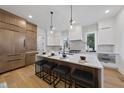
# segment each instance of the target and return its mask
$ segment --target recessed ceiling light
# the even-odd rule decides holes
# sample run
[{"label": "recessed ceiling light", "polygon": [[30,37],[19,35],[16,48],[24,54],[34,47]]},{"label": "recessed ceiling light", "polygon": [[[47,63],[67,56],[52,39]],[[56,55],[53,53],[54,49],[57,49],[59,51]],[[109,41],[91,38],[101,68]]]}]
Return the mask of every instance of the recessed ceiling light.
[{"label": "recessed ceiling light", "polygon": [[27,16],[31,19],[32,17],[32,15]]},{"label": "recessed ceiling light", "polygon": [[107,10],[106,9],[105,14],[108,14],[110,11],[111,10]]}]

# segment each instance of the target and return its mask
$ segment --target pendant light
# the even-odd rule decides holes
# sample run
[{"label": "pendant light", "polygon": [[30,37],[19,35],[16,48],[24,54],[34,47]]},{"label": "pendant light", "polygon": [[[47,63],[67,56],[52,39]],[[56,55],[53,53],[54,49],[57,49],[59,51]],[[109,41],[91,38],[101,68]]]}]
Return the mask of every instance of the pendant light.
[{"label": "pendant light", "polygon": [[51,20],[50,31],[51,35],[52,34],[54,29],[53,24],[53,13],[54,12],[50,11],[51,16]]},{"label": "pendant light", "polygon": [[72,26],[75,22],[72,18],[72,4],[70,7],[71,11],[71,15],[69,23],[70,23],[70,28],[71,30],[73,26]]}]

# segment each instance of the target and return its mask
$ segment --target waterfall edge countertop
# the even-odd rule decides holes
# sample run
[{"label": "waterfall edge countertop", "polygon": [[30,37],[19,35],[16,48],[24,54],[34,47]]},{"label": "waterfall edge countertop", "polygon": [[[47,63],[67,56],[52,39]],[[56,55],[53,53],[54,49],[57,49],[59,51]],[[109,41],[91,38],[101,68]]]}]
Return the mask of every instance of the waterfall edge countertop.
[{"label": "waterfall edge countertop", "polygon": [[[101,63],[99,61],[96,54],[90,53],[81,53],[81,54],[67,55],[66,59],[65,57],[64,59],[61,54],[57,54],[53,56],[50,56],[50,54],[45,54],[43,55],[39,54],[36,56],[44,57],[52,59],[54,59],[67,62],[75,64],[82,65],[95,68],[102,69],[103,69],[103,67]],[[80,56],[85,56],[86,58],[86,60],[82,60],[81,61]]]},{"label": "waterfall edge countertop", "polygon": [[[98,70],[98,74],[97,78],[98,76],[99,87],[104,87],[104,69],[102,65],[99,61],[97,57],[97,54],[95,53],[81,53],[79,54],[69,55],[68,54],[66,58],[64,58],[63,59],[62,54],[55,54],[54,56],[50,56],[50,54],[43,54],[45,55],[41,54],[39,54],[36,56],[43,58],[47,58],[56,60],[61,61],[62,61],[74,64],[76,65],[77,64],[83,66],[94,68]],[[86,58],[86,60],[85,61],[81,60],[80,61],[80,56],[85,56]]]}]

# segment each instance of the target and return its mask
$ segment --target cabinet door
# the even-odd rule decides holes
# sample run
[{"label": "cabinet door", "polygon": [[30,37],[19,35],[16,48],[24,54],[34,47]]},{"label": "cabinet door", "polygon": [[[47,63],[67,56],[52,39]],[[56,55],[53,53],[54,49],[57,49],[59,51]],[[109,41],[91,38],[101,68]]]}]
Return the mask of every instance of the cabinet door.
[{"label": "cabinet door", "polygon": [[37,45],[37,41],[36,32],[30,31],[26,31],[26,49],[29,50],[36,50]]},{"label": "cabinet door", "polygon": [[11,63],[7,61],[7,56],[5,55],[0,55],[0,73],[2,73],[8,71],[12,69]]},{"label": "cabinet door", "polygon": [[14,52],[14,32],[12,31],[1,29],[0,30],[0,55],[7,54],[13,54]]},{"label": "cabinet door", "polygon": [[34,63],[35,61],[35,59],[36,53],[27,53],[26,56],[26,63],[25,61],[26,65],[30,65]]},{"label": "cabinet door", "polygon": [[114,42],[114,33],[112,29],[113,28],[108,28],[110,29],[99,30],[98,33],[98,42],[99,46],[101,44],[112,44],[113,46]]},{"label": "cabinet door", "polygon": [[102,20],[98,22],[98,29],[110,28],[114,26],[114,19],[116,18],[113,17],[109,17],[111,18],[107,18]]},{"label": "cabinet door", "polygon": [[25,34],[26,33],[22,32],[16,31],[18,32],[14,32],[14,37],[15,45],[14,43],[15,47],[15,53],[21,53],[25,51]]}]

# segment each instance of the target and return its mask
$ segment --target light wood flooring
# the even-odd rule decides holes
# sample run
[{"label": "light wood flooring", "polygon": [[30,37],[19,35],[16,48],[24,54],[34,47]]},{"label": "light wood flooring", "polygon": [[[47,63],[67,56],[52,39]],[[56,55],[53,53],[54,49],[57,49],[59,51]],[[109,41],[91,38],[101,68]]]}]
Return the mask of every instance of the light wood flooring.
[{"label": "light wood flooring", "polygon": [[[35,77],[34,70],[34,65],[32,65],[22,68],[12,71],[5,73],[0,75],[0,83],[5,83],[7,84],[9,88],[50,88],[51,86],[49,85],[41,79],[36,76]],[[116,87],[120,88],[123,87],[124,89],[124,76],[123,76],[118,72],[115,70],[105,68],[104,73],[104,87],[107,88],[118,88]]]}]

